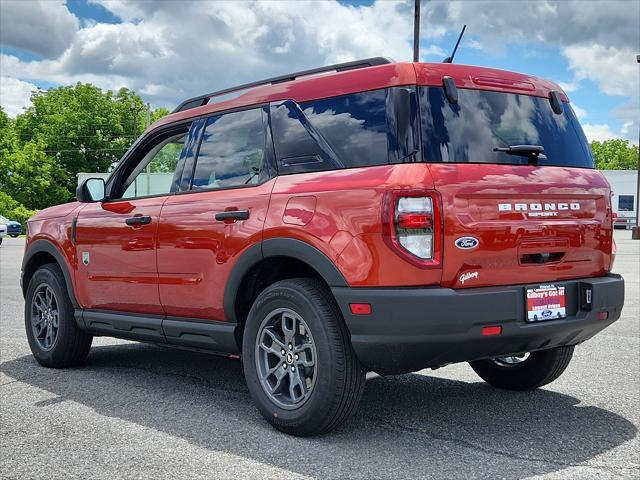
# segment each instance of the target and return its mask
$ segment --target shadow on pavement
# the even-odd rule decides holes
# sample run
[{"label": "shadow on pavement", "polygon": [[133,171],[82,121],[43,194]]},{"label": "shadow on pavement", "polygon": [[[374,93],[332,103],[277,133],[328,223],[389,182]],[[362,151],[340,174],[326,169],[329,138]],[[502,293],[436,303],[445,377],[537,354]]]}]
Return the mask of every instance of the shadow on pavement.
[{"label": "shadow on pavement", "polygon": [[59,398],[37,403],[36,407],[56,408],[57,403],[69,400],[86,405],[102,415],[118,418],[160,431],[214,451],[222,451],[318,478],[346,477],[351,478],[465,478],[520,478],[556,471],[582,463],[633,438],[637,432],[633,424],[617,414],[592,406],[581,406],[576,398],[547,390],[523,393],[497,391],[481,383],[468,383],[418,375],[378,378],[368,381],[363,400],[354,419],[332,434],[310,439],[293,438],[273,430],[258,414],[247,391],[239,361],[139,344],[94,347],[85,366],[70,370],[51,370],[40,367],[28,356],[3,363],[0,370],[14,379],[55,394]]}]

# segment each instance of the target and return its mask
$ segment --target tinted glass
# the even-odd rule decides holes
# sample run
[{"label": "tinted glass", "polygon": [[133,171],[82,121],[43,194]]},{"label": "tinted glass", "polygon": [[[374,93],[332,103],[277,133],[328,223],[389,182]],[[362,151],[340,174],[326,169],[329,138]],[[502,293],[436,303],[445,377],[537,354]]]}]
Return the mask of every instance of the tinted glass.
[{"label": "tinted glass", "polygon": [[630,195],[620,195],[618,199],[618,211],[633,211],[634,209],[634,196]]},{"label": "tinted glass", "polygon": [[389,100],[389,91],[377,90],[306,102],[299,105],[292,101],[287,101],[271,107],[271,121],[280,171],[286,173],[356,167],[386,164],[397,157],[402,158],[406,156],[401,150],[405,149],[406,133],[401,143],[395,138],[397,122],[393,121],[396,102]]},{"label": "tinted glass", "polygon": [[307,102],[300,105],[305,116],[309,122],[329,144],[345,167],[355,167],[385,164],[389,163],[388,144],[389,129],[387,121],[385,90],[372,91]]},{"label": "tinted glass", "polygon": [[192,185],[192,189],[203,189],[226,188],[259,183],[265,155],[265,135],[261,108],[216,116],[208,119],[197,159]]},{"label": "tinted glass", "polygon": [[571,166],[593,168],[593,159],[581,128],[569,104],[563,103],[565,113],[555,114],[552,110],[549,100],[545,98],[497,92],[463,89],[458,89],[459,99],[458,104],[449,104],[441,87],[420,88],[420,102],[423,136],[423,159],[429,162],[457,162],[527,164],[527,157],[510,155],[506,153],[492,151],[496,147],[506,147],[516,145],[541,145],[547,158],[538,160],[538,165]]}]

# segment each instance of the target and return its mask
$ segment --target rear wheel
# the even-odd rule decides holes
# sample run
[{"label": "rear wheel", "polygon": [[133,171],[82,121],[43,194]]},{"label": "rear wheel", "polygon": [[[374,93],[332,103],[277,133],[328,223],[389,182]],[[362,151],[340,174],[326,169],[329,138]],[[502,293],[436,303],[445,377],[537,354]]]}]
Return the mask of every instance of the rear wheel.
[{"label": "rear wheel", "polygon": [[38,269],[34,274],[29,283],[25,300],[25,327],[30,348],[36,360],[43,366],[55,368],[60,368],[78,365],[86,359],[92,343],[92,336],[80,330],[76,323],[74,316],[74,310],[69,297],[63,275],[58,265],[52,264],[46,264]]},{"label": "rear wheel", "polygon": [[552,382],[560,376],[568,366],[573,354],[574,346],[565,346],[537,352],[508,356],[470,362],[471,367],[481,378],[491,385],[497,388],[512,390],[532,390]]},{"label": "rear wheel", "polygon": [[16,234],[10,234],[10,237],[12,238],[16,238],[20,235]]},{"label": "rear wheel", "polygon": [[353,351],[348,333],[334,299],[325,285],[314,279],[293,279],[278,282],[270,286],[259,295],[249,313],[243,339],[243,363],[246,380],[251,394],[261,413],[276,428],[286,433],[302,436],[310,436],[328,432],[344,421],[355,411],[363,392],[365,381],[365,373]]}]

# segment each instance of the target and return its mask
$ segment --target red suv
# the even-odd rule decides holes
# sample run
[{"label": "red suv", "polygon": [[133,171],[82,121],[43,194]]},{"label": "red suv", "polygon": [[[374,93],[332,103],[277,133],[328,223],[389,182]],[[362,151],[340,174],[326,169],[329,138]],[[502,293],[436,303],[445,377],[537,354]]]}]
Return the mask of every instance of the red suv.
[{"label": "red suv", "polygon": [[35,359],[46,367],[79,365],[88,355],[93,336],[110,336],[241,357],[248,387],[262,415],[278,429],[296,435],[320,434],[338,426],[357,408],[368,370],[386,376],[467,361],[486,382],[501,389],[530,390],[552,382],[566,369],[575,347],[618,319],[623,305],[624,279],[610,272],[614,258],[609,184],[595,168],[585,137],[565,94],[556,84],[530,76],[486,68],[447,64],[397,63],[377,57],[293,74],[192,98],[149,128],[132,146],[107,180],[89,179],[79,185],[76,202],[49,208],[30,218],[22,276],[27,336]]}]

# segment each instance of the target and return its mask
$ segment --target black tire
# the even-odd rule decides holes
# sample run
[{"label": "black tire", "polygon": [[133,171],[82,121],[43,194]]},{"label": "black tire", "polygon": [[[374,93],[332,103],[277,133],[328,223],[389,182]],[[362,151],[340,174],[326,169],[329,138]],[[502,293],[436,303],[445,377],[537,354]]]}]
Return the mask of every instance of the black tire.
[{"label": "black tire", "polygon": [[[326,285],[315,279],[299,278],[276,282],[263,291],[255,301],[249,313],[243,337],[243,365],[246,381],[252,397],[264,418],[280,431],[297,436],[309,436],[323,434],[335,428],[349,418],[355,411],[363,394],[365,382],[365,372],[354,352],[350,342],[350,336],[337,305]],[[259,341],[258,334],[262,331],[261,326],[274,311],[285,310],[297,313],[309,329],[315,349],[314,384],[308,391],[308,396],[302,404],[282,408],[267,393],[258,372],[256,346]]]},{"label": "black tire", "polygon": [[574,346],[564,346],[532,353],[522,362],[511,365],[504,364],[491,359],[470,362],[470,366],[481,378],[494,387],[504,389],[521,391],[532,390],[553,382],[563,373],[569,364],[574,352]]},{"label": "black tire", "polygon": [[[69,298],[64,278],[59,266],[55,264],[47,264],[42,266],[33,274],[28,286],[25,301],[25,327],[28,340],[31,351],[36,360],[43,366],[53,368],[62,368],[75,366],[83,363],[89,352],[93,337],[80,329],[77,325],[74,316],[74,309]],[[36,293],[47,287],[53,292],[57,311],[57,318],[58,326],[56,335],[49,348],[44,348],[37,336],[32,325],[32,307]]]},{"label": "black tire", "polygon": [[10,234],[10,237],[12,238],[16,238],[20,235],[14,234]]}]

